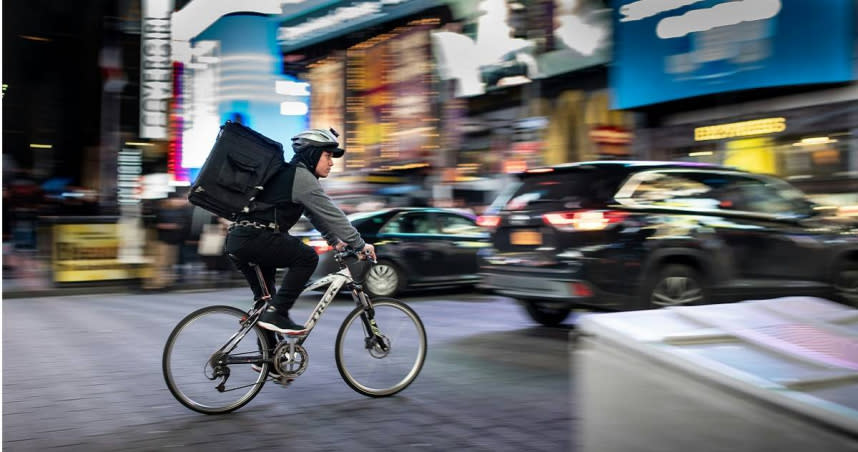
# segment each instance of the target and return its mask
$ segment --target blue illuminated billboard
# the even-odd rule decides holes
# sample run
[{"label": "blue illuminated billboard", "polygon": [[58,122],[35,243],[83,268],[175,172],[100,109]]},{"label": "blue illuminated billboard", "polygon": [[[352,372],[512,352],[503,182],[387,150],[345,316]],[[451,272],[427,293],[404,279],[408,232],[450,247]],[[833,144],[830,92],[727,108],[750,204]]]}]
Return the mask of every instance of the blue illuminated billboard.
[{"label": "blue illuminated billboard", "polygon": [[855,2],[847,0],[616,0],[613,5],[614,43],[614,61],[611,73],[611,86],[614,92],[613,108],[626,109],[708,94],[764,87],[854,81]]}]

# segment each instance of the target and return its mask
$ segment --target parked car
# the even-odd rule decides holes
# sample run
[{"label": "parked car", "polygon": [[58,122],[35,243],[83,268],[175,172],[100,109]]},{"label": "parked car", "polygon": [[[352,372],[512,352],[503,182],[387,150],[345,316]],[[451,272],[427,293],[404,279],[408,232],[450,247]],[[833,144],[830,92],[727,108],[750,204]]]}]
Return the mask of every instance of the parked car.
[{"label": "parked car", "polygon": [[[365,240],[375,245],[378,262],[366,272],[364,285],[369,292],[378,296],[393,296],[408,288],[428,287],[435,288],[462,285],[474,285],[479,279],[478,250],[488,246],[489,232],[476,224],[476,215],[456,209],[426,208],[390,208],[374,212],[349,214],[349,219]],[[320,261],[313,278],[324,276],[337,268],[328,244],[316,230],[301,232],[306,243],[314,247],[320,255]]]},{"label": "parked car", "polygon": [[855,222],[831,221],[797,189],[781,179],[720,166],[670,162],[630,162],[608,161],[569,164],[527,171],[495,201],[477,223],[492,228],[492,247],[481,252],[482,286],[521,301],[533,319],[548,326],[563,322],[573,308],[629,310],[800,294],[823,296],[858,305],[858,229]]}]

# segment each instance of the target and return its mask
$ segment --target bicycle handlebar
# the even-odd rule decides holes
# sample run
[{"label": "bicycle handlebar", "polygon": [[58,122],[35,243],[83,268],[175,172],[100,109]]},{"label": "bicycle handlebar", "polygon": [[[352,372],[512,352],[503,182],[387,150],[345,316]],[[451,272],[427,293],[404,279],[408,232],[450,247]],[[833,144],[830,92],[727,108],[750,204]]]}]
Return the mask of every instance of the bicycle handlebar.
[{"label": "bicycle handlebar", "polygon": [[361,260],[362,255],[367,260],[374,264],[378,262],[374,259],[372,259],[370,254],[361,250],[357,250],[349,247],[345,247],[342,251],[334,251],[334,256],[337,261],[341,261],[347,258],[352,257]]}]

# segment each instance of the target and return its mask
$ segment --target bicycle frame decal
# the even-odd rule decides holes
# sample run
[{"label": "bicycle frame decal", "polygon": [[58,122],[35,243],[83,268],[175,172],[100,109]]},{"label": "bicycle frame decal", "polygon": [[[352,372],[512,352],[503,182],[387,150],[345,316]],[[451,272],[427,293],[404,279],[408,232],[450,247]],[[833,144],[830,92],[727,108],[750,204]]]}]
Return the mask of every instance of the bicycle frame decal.
[{"label": "bicycle frame decal", "polygon": [[305,325],[308,331],[312,329],[320,318],[324,311],[331,302],[335,296],[345,284],[352,281],[351,275],[347,267],[321,278],[307,287],[301,294],[329,285],[328,288],[322,298],[316,306]]},{"label": "bicycle frame decal", "polygon": [[376,323],[374,318],[369,320],[371,330],[372,330],[373,335],[380,336],[381,336],[381,333]]}]

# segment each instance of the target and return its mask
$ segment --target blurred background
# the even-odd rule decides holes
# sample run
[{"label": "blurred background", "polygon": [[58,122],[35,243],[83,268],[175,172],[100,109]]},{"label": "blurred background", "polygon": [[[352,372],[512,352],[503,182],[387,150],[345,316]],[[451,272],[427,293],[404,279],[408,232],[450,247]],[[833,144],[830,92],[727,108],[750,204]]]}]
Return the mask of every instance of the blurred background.
[{"label": "blurred background", "polygon": [[[311,450],[357,448],[451,450],[587,450],[857,450],[858,315],[858,0],[7,0],[2,4],[3,352],[3,419],[4,449],[35,450],[64,446],[74,450],[160,450],[167,447],[247,449],[248,445]],[[364,237],[378,245],[379,264],[369,269],[365,286],[373,295],[397,296],[404,291],[428,326],[431,353],[421,376],[407,392],[389,400],[357,400],[322,358],[285,396],[261,397],[234,416],[202,420],[171,400],[157,367],[168,330],[192,309],[216,303],[248,307],[248,286],[222,255],[227,222],[189,204],[186,197],[225,120],[242,123],[283,144],[289,161],[289,137],[306,128],[335,128],[347,152],[323,183]],[[303,219],[291,230],[321,255],[316,277],[334,268],[326,241]],[[696,372],[728,369],[709,389],[671,374],[667,357]],[[319,327],[313,348],[331,344],[337,321]],[[715,294],[736,302],[794,296],[770,303],[691,306],[716,301]],[[327,309],[343,315],[353,307],[344,295]],[[295,308],[309,314],[319,297],[306,296]],[[649,347],[645,360],[628,359]],[[589,315],[607,309],[632,311]]]},{"label": "blurred background", "polygon": [[[589,160],[661,160],[718,163],[785,178],[821,203],[853,216],[858,210],[858,91],[856,81],[855,1],[829,0],[822,6],[796,0],[734,2],[726,16],[716,0],[666,6],[650,1],[567,0],[396,0],[385,1],[275,0],[244,1],[128,0],[77,2],[35,0],[3,3],[3,197],[4,290],[19,284],[47,284],[156,279],[158,262],[189,275],[236,275],[215,255],[200,255],[200,235],[223,228],[218,220],[182,201],[225,120],[239,121],[282,143],[306,127],[333,127],[342,134],[347,152],[325,184],[347,213],[397,206],[457,207],[480,215],[515,173],[541,166]],[[170,244],[175,257],[160,256],[152,243]],[[701,23],[687,14],[708,14]],[[150,286],[162,287],[182,274]]]}]

